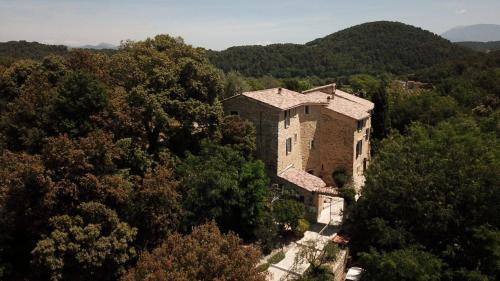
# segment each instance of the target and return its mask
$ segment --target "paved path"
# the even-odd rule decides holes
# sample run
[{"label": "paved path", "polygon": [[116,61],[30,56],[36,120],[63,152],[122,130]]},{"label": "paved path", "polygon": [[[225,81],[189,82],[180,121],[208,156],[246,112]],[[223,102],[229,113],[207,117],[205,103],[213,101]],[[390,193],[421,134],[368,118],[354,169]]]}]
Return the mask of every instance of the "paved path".
[{"label": "paved path", "polygon": [[[343,198],[335,198],[332,202],[331,217],[334,224],[326,227],[326,224],[318,223],[311,226],[310,230],[306,231],[303,238],[287,246],[284,259],[278,263],[270,266],[268,270],[269,273],[268,278],[269,281],[282,281],[292,279],[290,278],[299,276],[306,271],[309,266],[308,262],[304,260],[299,262],[296,264],[295,260],[301,246],[307,241],[313,240],[317,241],[317,245],[320,251],[337,233],[342,220]],[[329,206],[321,212],[320,218],[327,221],[330,214],[330,208]]]}]

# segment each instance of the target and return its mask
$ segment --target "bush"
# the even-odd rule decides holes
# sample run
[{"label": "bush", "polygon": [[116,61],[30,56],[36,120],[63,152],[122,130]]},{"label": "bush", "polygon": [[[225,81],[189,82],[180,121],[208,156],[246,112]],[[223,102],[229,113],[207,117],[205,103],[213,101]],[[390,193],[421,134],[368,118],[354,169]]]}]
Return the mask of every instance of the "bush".
[{"label": "bush", "polygon": [[296,228],[293,229],[294,235],[298,237],[302,237],[307,230],[309,229],[310,225],[308,221],[306,219],[302,218],[298,220]]},{"label": "bush", "polygon": [[256,268],[258,272],[263,272],[267,270],[269,267],[271,265],[267,262],[264,263],[260,265],[256,267],[258,268]]},{"label": "bush", "polygon": [[273,255],[269,258],[267,262],[270,264],[275,264],[279,262],[285,258],[285,253],[282,251],[279,252]]},{"label": "bush", "polygon": [[324,251],[323,255],[323,259],[327,262],[331,262],[335,261],[339,252],[339,248],[336,244],[331,241],[324,247],[323,251]]},{"label": "bush", "polygon": [[334,172],[332,176],[335,183],[338,188],[342,188],[346,184],[348,180],[348,176],[347,176],[345,171],[343,170],[338,170]]},{"label": "bush", "polygon": [[344,198],[345,202],[349,205],[355,202],[355,198],[356,192],[353,187],[343,187],[345,188],[340,188],[338,189],[341,197]]}]

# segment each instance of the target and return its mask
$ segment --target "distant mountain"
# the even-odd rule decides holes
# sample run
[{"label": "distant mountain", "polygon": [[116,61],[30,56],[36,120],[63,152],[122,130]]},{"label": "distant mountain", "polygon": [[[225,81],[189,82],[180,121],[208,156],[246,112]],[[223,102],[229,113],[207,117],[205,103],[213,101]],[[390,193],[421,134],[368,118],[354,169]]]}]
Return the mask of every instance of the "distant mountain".
[{"label": "distant mountain", "polygon": [[[49,55],[57,55],[64,56],[68,54],[72,48],[64,45],[49,45],[36,42],[28,42],[23,40],[21,41],[0,42],[0,65],[9,65],[15,61],[21,59],[27,59],[40,60]],[[110,55],[116,52],[117,47],[106,43],[102,43],[95,46],[90,45],[79,47],[80,48],[88,49],[94,52],[102,53]]]},{"label": "distant mountain", "polygon": [[500,50],[500,41],[482,42],[478,42],[466,41],[464,42],[456,42],[456,44],[457,44],[464,47],[469,48],[476,51],[488,53],[494,51]]},{"label": "distant mountain", "polygon": [[74,48],[90,49],[100,50],[105,49],[111,49],[115,50],[119,47],[112,44],[103,42],[97,45],[86,45],[78,47],[76,47]]},{"label": "distant mountain", "polygon": [[442,34],[441,36],[453,42],[474,41],[482,42],[495,41],[500,41],[500,25],[494,24],[479,24],[475,25],[465,26],[456,27]]},{"label": "distant mountain", "polygon": [[308,76],[331,77],[356,73],[376,73],[389,72],[398,74],[409,72],[451,59],[459,58],[469,55],[472,51],[451,43],[435,34],[416,27],[397,22],[380,21],[367,23],[351,27],[305,44],[276,44],[265,46],[246,46],[232,47],[222,51],[209,51],[209,57],[214,64],[225,71],[237,71],[247,76],[255,76],[272,75],[278,77]]}]

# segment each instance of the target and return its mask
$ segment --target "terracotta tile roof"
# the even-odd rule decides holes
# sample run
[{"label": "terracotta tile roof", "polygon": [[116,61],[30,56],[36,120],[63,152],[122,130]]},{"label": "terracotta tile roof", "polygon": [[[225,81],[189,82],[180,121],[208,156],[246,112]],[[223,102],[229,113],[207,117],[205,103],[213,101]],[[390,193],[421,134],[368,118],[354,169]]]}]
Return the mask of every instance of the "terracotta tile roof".
[{"label": "terracotta tile roof", "polygon": [[339,96],[352,101],[361,105],[367,108],[367,110],[373,110],[374,108],[374,103],[373,103],[370,101],[359,97],[340,90],[336,90],[335,93],[336,96]]},{"label": "terracotta tile roof", "polygon": [[271,89],[241,93],[245,96],[259,101],[282,110],[285,110],[302,105],[311,104],[322,104],[326,105],[328,103],[327,99],[327,95],[323,93],[319,94],[310,95],[306,95],[286,89],[282,88],[273,88]]},{"label": "terracotta tile roof", "polygon": [[331,94],[334,92],[332,91],[336,89],[336,84],[334,83],[330,84],[328,84],[326,85],[320,86],[303,91],[301,92],[304,94],[318,91],[330,94]]},{"label": "terracotta tile roof", "polygon": [[325,182],[320,178],[306,172],[302,170],[292,167],[290,167],[278,175],[281,178],[299,187],[311,192],[315,191],[322,188],[325,188],[326,186]]},{"label": "terracotta tile roof", "polygon": [[[331,102],[327,106],[327,108],[339,113],[355,119],[360,120],[366,118],[370,116],[369,111],[373,110],[374,104],[367,100],[356,96],[336,89],[334,97]],[[305,95],[321,94],[325,94],[321,92],[311,92]]]}]

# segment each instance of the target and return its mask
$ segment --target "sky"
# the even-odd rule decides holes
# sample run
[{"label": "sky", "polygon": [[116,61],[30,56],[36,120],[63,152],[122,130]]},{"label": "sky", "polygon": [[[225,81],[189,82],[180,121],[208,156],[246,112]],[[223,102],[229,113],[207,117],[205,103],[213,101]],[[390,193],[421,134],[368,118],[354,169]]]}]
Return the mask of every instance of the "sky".
[{"label": "sky", "polygon": [[0,0],[0,42],[15,40],[37,41],[48,44],[61,44],[75,46],[105,42],[118,45],[121,40],[140,40],[159,34],[169,34],[183,37],[187,43],[200,47],[217,50],[225,49],[231,46],[278,43],[304,43],[348,27],[366,22],[382,20],[398,21],[417,26],[435,33],[440,34],[456,26],[484,23],[500,24],[500,0],[341,0],[276,1],[272,0],[181,0],[177,1],[145,0],[141,1],[119,0]]}]

